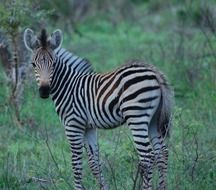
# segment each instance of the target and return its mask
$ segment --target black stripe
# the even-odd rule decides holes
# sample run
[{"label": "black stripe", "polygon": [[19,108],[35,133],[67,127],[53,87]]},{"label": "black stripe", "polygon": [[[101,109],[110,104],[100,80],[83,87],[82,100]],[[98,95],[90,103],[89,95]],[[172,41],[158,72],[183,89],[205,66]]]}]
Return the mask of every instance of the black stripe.
[{"label": "black stripe", "polygon": [[58,93],[56,93],[56,92],[61,82],[61,80],[63,77],[66,71],[66,67],[64,66],[59,68],[61,70],[56,70],[54,73],[55,78],[56,76],[56,80],[54,84],[56,85],[53,87],[52,86],[52,91],[50,92],[55,92],[56,94],[56,96],[52,97],[55,99],[57,95],[58,97]]},{"label": "black stripe", "polygon": [[133,137],[137,138],[135,137],[140,138],[149,138],[147,134],[147,136],[145,135],[137,134],[133,134]]},{"label": "black stripe", "polygon": [[[71,55],[73,54],[69,55],[69,58],[65,60],[62,61],[66,64],[69,62],[67,61],[69,61],[75,56]],[[77,60],[79,58],[77,57],[75,60]],[[72,64],[74,62],[73,60]]]},{"label": "black stripe", "polygon": [[133,128],[130,130],[135,131],[145,131],[146,133],[147,129],[143,128]]},{"label": "black stripe", "polygon": [[[134,76],[134,78],[128,80],[119,91],[119,96],[132,85],[145,80],[151,80],[156,79],[156,76],[154,75],[146,75],[142,76]],[[100,92],[98,96],[99,98],[103,95],[113,82],[113,80],[118,76],[115,76],[117,75],[113,76],[105,86],[101,89],[100,88]],[[131,71],[129,72],[130,71],[126,72],[128,75],[122,76],[124,75],[119,75],[117,81],[112,85],[112,89],[117,89],[120,84],[120,83],[124,77],[128,76],[129,74],[130,73],[135,73]],[[124,72],[123,74],[125,74]]]},{"label": "black stripe", "polygon": [[57,88],[55,91],[56,93],[57,94],[52,97],[55,99],[58,97],[57,103],[55,104],[59,105],[60,101],[62,100],[65,95],[66,97],[66,92],[68,88],[68,83],[69,85],[71,81],[72,82],[70,79],[70,77],[69,77],[71,73],[69,72],[67,72],[65,76],[64,74],[61,79],[59,81],[61,82],[58,84],[62,86],[57,90]]},{"label": "black stripe", "polygon": [[129,118],[136,118],[143,117],[147,117],[151,116],[147,113],[143,114],[137,115],[126,115],[125,118],[126,122]]},{"label": "black stripe", "polygon": [[142,99],[139,100],[140,103],[146,103],[154,100],[160,97],[158,96],[152,96],[154,97],[150,97]]},{"label": "black stripe", "polygon": [[150,142],[144,142],[136,141],[135,139],[134,143],[135,141],[135,144],[147,147],[148,146],[150,145]]},{"label": "black stripe", "polygon": [[65,54],[69,53],[65,50],[63,50],[63,52],[59,57],[58,53],[57,55],[59,58],[60,59],[63,61],[62,59],[64,59],[61,57],[67,56]]},{"label": "black stripe", "polygon": [[138,110],[142,111],[152,109],[155,107],[153,106],[144,107],[140,106],[129,106],[122,109],[123,112],[128,111],[132,111],[130,110],[134,111]]},{"label": "black stripe", "polygon": [[128,122],[128,125],[149,125],[149,123],[147,122]]},{"label": "black stripe", "polygon": [[[74,88],[74,92],[72,89],[73,92],[71,93],[74,95],[74,99],[75,105],[74,105],[80,114],[82,111],[82,113],[86,113],[87,109],[86,111],[85,99],[84,96],[86,95],[82,95],[82,91],[84,88],[85,81],[86,77],[81,77],[83,78],[77,78],[76,82],[75,82],[74,86],[77,86]],[[84,116],[82,117],[87,117],[85,116]]]},{"label": "black stripe", "polygon": [[[110,87],[111,84],[115,78],[115,74],[114,77],[112,74],[111,77],[112,75],[111,79],[110,77],[108,82],[101,90],[99,86],[100,91],[98,95],[99,100],[100,98],[103,94],[104,94],[108,87]],[[100,87],[102,84],[103,83],[100,83]]]},{"label": "black stripe", "polygon": [[[77,133],[82,134],[82,133],[84,130],[84,128],[79,126],[71,126],[71,129],[66,128],[65,130],[69,132]],[[82,131],[77,131],[73,129],[78,129]]]},{"label": "black stripe", "polygon": [[122,102],[126,102],[130,100],[135,99],[138,95],[142,93],[146,93],[146,92],[155,90],[160,89],[160,86],[147,86],[149,87],[145,87],[138,90],[134,93],[126,97],[122,100]]},{"label": "black stripe", "polygon": [[[145,149],[136,148],[137,150],[138,151],[142,153],[149,153],[152,152],[152,149],[144,150]],[[148,159],[146,158],[152,159],[152,156],[151,156],[147,154],[145,155],[145,159]]]},{"label": "black stripe", "polygon": [[[134,68],[138,68],[133,66],[136,66],[134,64],[132,67],[132,65],[129,66],[120,68],[119,70],[115,71],[114,71],[103,76],[102,81],[101,79],[101,84],[107,80],[112,76],[114,76],[112,75],[116,76],[121,73],[122,75],[122,77],[128,76],[128,75],[137,73],[148,72],[154,72],[150,69],[146,69],[142,66],[137,66],[140,67],[140,70],[132,70]],[[132,69],[130,70],[125,72],[124,71],[128,69]]]},{"label": "black stripe", "polygon": [[95,117],[97,118],[93,118],[93,120],[96,124],[96,121],[94,120],[98,120],[97,121],[100,125],[101,127],[102,125],[102,123],[101,123],[97,113],[96,111],[96,107],[95,104],[97,104],[97,100],[95,99],[97,87],[98,82],[99,78],[98,75],[94,75],[92,85],[90,89],[91,89],[92,98],[92,102],[93,112],[95,113]]},{"label": "black stripe", "polygon": [[[77,70],[77,68],[81,66],[81,63],[84,63],[82,62],[86,63],[86,61],[82,58],[79,57],[80,60],[77,64],[76,62],[76,66],[72,68],[74,68],[74,70]],[[74,63],[74,62],[73,61],[73,63]],[[80,71],[78,71],[78,72],[79,72]]]},{"label": "black stripe", "polygon": [[92,86],[93,84],[93,77],[92,75],[88,75],[85,79],[86,79],[85,81],[85,85],[83,86],[87,86],[86,92],[85,90],[84,93],[84,97],[87,102],[86,103],[86,108],[90,116],[90,118],[94,119],[93,118],[91,108],[94,107],[93,96],[92,98],[93,94],[93,90],[92,92],[93,88]]},{"label": "black stripe", "polygon": [[[143,76],[137,76],[132,79],[128,80],[123,86],[120,90],[119,92],[119,96],[121,96],[123,92],[125,92],[129,87],[142,81],[148,80],[152,80],[157,78],[156,77],[155,75],[147,75]],[[148,90],[148,88],[151,88],[149,87],[144,87],[146,88],[142,88]]]},{"label": "black stripe", "polygon": [[116,97],[112,99],[109,104],[108,108],[111,115],[113,119],[115,119],[115,115],[113,115],[118,113],[114,113],[114,106],[116,106],[119,100],[119,99],[120,98]]}]

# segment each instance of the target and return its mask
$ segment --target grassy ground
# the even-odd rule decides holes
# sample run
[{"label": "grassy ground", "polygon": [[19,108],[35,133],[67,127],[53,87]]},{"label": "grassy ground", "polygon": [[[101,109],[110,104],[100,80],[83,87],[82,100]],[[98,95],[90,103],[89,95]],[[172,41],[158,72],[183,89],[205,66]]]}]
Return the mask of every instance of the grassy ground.
[{"label": "grassy ground", "polygon": [[[215,138],[216,130],[215,126],[216,100],[216,65],[213,51],[216,47],[215,37],[208,33],[208,40],[200,28],[190,25],[182,26],[181,22],[172,24],[175,20],[167,22],[167,17],[175,17],[176,14],[164,11],[159,18],[157,14],[138,24],[127,22],[115,26],[109,22],[102,20],[98,22],[89,21],[79,26],[82,36],[64,33],[64,46],[81,56],[88,58],[97,72],[107,72],[119,66],[129,59],[137,58],[153,64],[162,70],[168,77],[176,93],[175,98],[176,104],[173,119],[173,128],[169,141],[170,147],[169,172],[169,189],[190,190],[214,190],[216,186],[216,152],[215,148],[216,144]],[[0,190],[18,190],[59,189],[63,190],[72,189],[73,180],[71,176],[70,153],[68,144],[51,100],[43,100],[39,99],[37,88],[34,82],[26,86],[21,111],[21,117],[25,124],[19,129],[14,121],[13,111],[5,103],[9,94],[2,69],[0,75],[0,165]],[[106,180],[111,190],[128,190],[132,189],[137,170],[137,156],[132,144],[130,133],[125,126],[114,130],[99,131],[100,155]],[[84,182],[86,189],[99,189],[89,170],[85,154],[84,159]],[[160,19],[159,25],[157,19]]]}]

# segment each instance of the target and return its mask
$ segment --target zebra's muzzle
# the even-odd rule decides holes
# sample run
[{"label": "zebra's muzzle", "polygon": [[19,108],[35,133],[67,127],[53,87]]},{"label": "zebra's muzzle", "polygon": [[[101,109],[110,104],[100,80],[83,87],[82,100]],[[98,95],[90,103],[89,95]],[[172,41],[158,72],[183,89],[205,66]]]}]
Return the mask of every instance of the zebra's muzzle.
[{"label": "zebra's muzzle", "polygon": [[50,86],[46,85],[47,86],[41,86],[39,89],[39,93],[41,98],[45,98],[44,99],[49,97],[50,91]]}]

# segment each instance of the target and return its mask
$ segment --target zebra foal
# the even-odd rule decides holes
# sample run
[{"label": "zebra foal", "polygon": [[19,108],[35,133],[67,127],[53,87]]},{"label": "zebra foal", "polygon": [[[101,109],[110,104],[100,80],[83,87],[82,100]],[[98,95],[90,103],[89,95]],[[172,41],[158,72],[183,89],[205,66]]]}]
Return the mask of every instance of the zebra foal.
[{"label": "zebra foal", "polygon": [[24,33],[24,41],[26,48],[32,52],[32,64],[34,68],[36,80],[38,84],[40,97],[45,98],[51,97],[55,105],[56,110],[64,127],[67,138],[70,144],[72,156],[72,164],[74,179],[75,190],[84,190],[82,183],[82,155],[83,147],[85,146],[89,159],[89,165],[102,190],[108,190],[101,171],[99,157],[97,142],[96,129],[107,129],[114,128],[125,122],[131,130],[135,146],[139,156],[141,173],[143,180],[143,190],[148,190],[152,189],[153,166],[156,164],[159,172],[159,182],[158,189],[166,189],[167,185],[167,175],[168,149],[164,139],[169,131],[170,123],[172,93],[164,75],[153,66],[137,61],[133,61],[111,72],[103,74],[94,72],[89,62],[69,52],[61,47],[62,39],[62,34],[60,30],[56,30],[49,36],[44,28],[37,37],[31,29],[26,29]]}]

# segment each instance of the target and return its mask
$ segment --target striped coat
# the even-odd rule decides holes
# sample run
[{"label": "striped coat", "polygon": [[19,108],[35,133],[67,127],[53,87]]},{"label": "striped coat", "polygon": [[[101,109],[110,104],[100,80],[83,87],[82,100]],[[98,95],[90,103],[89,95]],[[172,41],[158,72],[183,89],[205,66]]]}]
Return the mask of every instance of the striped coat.
[{"label": "striped coat", "polygon": [[159,179],[159,189],[166,189],[167,168],[168,156],[168,149],[164,140],[169,131],[170,125],[172,92],[168,84],[165,76],[157,69],[151,65],[146,64],[141,61],[134,60],[109,73],[97,73],[93,71],[90,63],[86,60],[74,55],[66,50],[60,47],[61,43],[58,44],[61,35],[60,31],[56,31],[49,39],[47,36],[46,31],[42,31],[40,37],[34,37],[38,40],[36,48],[29,40],[33,35],[28,28],[24,35],[24,40],[27,48],[33,50],[33,59],[37,80],[39,84],[39,91],[42,98],[46,98],[50,95],[55,104],[56,110],[65,128],[66,135],[71,147],[75,186],[76,190],[83,190],[82,182],[82,150],[84,145],[89,157],[89,165],[103,190],[108,189],[101,171],[100,162],[99,163],[96,129],[110,129],[125,124],[130,128],[139,157],[141,171],[143,178],[143,189],[152,189],[153,164],[156,163],[160,174]]}]

